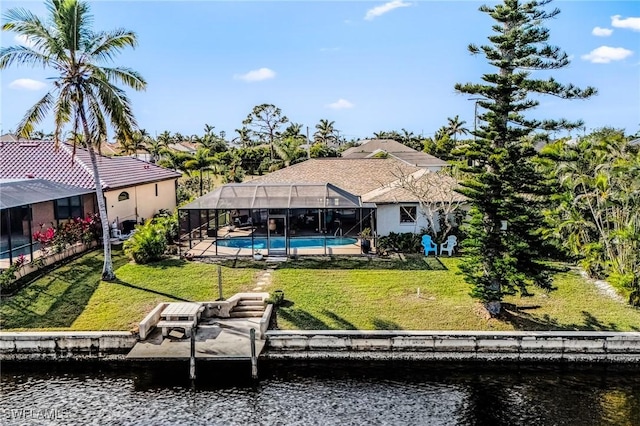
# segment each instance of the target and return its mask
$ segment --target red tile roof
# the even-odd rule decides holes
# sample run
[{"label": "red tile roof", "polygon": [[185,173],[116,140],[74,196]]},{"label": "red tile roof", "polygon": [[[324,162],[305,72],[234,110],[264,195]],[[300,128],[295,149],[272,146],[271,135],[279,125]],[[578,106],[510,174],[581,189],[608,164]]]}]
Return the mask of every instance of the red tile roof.
[{"label": "red tile roof", "polygon": [[[21,141],[19,142],[0,142],[0,178],[9,179],[32,178],[44,179],[85,188],[95,188],[93,174],[88,151],[77,147],[75,157],[72,156],[73,147],[62,142],[56,150],[54,143],[50,141]],[[179,178],[180,173],[151,164],[129,157],[107,157],[98,155],[97,160],[103,189],[111,189]]]}]

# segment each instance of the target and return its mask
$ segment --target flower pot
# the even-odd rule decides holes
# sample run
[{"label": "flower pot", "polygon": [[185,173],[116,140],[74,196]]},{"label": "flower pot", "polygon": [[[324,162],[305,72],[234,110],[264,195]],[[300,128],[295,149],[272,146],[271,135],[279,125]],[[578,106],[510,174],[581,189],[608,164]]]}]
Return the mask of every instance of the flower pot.
[{"label": "flower pot", "polygon": [[261,253],[257,253],[253,255],[254,260],[259,261],[263,259],[263,255]]}]

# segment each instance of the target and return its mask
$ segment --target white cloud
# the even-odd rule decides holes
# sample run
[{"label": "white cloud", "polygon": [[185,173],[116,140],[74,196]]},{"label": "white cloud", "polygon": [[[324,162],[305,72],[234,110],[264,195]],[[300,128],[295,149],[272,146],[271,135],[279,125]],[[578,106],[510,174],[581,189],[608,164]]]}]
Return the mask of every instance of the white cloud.
[{"label": "white cloud", "polygon": [[262,67],[256,70],[252,70],[244,74],[238,74],[234,75],[234,79],[241,80],[248,82],[252,82],[261,81],[274,78],[276,74],[272,69]]},{"label": "white cloud", "polygon": [[620,15],[616,15],[611,17],[611,24],[613,27],[620,28],[630,29],[634,31],[640,31],[640,17],[630,17],[622,19]]},{"label": "white cloud", "polygon": [[346,109],[353,108],[354,106],[355,105],[347,100],[341,98],[337,101],[333,103],[327,105],[328,108],[339,110],[340,109]]},{"label": "white cloud", "polygon": [[20,34],[15,36],[14,37],[15,42],[21,45],[33,48],[35,45],[27,36]]},{"label": "white cloud", "polygon": [[364,20],[372,20],[377,17],[387,13],[397,8],[403,7],[407,7],[413,5],[410,3],[404,2],[401,0],[393,0],[391,1],[379,6],[377,6],[367,11]]},{"label": "white cloud", "polygon": [[23,90],[27,90],[36,91],[46,87],[46,84],[42,82],[32,79],[23,78],[12,81],[8,86],[13,89]]},{"label": "white cloud", "polygon": [[607,37],[611,35],[613,31],[612,29],[597,27],[597,26],[592,30],[592,34],[595,36]]},{"label": "white cloud", "polygon": [[587,60],[593,63],[608,63],[612,61],[616,61],[624,59],[633,54],[632,51],[624,48],[618,47],[601,46],[591,51],[590,54],[582,55],[582,59]]}]

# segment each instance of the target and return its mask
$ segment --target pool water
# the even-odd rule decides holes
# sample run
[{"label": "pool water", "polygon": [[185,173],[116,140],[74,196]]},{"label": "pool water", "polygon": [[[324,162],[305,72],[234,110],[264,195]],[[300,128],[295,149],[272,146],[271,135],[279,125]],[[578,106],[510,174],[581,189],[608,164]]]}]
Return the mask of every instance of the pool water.
[{"label": "pool water", "polygon": [[[327,238],[318,237],[314,238],[293,238],[289,240],[289,248],[320,248],[324,247],[326,239],[326,245],[334,247],[354,244],[358,241],[354,238],[340,237],[329,237]],[[266,249],[268,240],[265,238],[254,238],[252,247],[252,239],[247,237],[232,238],[220,240],[216,243],[222,247],[243,248]],[[270,249],[285,249],[286,239],[283,237],[271,238]]]}]

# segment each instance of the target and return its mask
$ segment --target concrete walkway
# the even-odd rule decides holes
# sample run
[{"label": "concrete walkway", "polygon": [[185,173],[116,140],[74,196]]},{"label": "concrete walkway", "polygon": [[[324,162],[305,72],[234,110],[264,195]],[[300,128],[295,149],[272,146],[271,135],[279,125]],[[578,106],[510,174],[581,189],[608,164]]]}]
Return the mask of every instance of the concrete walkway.
[{"label": "concrete walkway", "polygon": [[275,270],[272,268],[267,268],[266,270],[262,270],[258,273],[256,283],[256,287],[251,290],[257,292],[261,292],[265,291],[264,288],[271,284],[272,280],[272,274]]},{"label": "concrete walkway", "polygon": [[[250,328],[256,329],[256,356],[261,353],[265,345],[265,340],[260,338],[260,318],[237,318],[223,319],[216,318],[205,320],[198,324],[195,337],[196,343],[196,358],[200,360],[251,360],[250,339]],[[127,356],[127,360],[188,360],[190,356],[190,339],[163,338],[160,330],[155,329],[146,340],[137,343]]]}]

